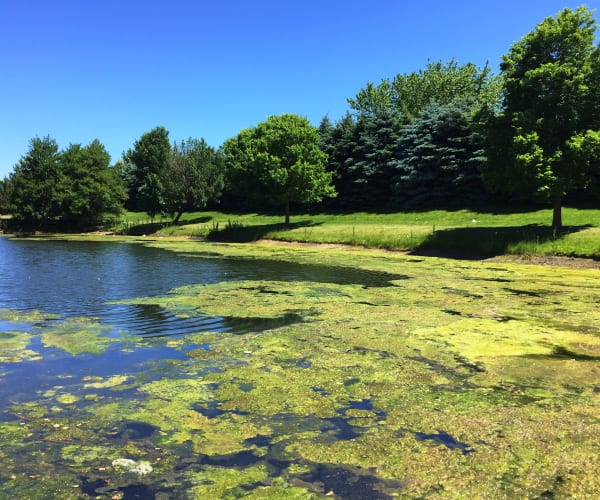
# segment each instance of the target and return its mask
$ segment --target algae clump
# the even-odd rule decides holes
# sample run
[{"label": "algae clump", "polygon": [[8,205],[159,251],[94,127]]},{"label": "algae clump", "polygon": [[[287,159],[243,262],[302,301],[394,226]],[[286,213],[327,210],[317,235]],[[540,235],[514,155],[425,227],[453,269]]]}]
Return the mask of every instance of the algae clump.
[{"label": "algae clump", "polygon": [[27,349],[31,341],[31,335],[24,332],[19,332],[11,331],[9,332],[0,332],[0,362],[5,363],[13,363],[25,361],[34,361],[42,359],[39,353],[30,349]]},{"label": "algae clump", "polygon": [[104,325],[96,320],[87,318],[70,318],[55,326],[46,328],[42,331],[41,336],[42,343],[47,347],[55,347],[75,356],[84,353],[99,354],[105,352],[113,342],[122,342],[124,339],[111,338],[106,335],[113,329],[110,326]]}]

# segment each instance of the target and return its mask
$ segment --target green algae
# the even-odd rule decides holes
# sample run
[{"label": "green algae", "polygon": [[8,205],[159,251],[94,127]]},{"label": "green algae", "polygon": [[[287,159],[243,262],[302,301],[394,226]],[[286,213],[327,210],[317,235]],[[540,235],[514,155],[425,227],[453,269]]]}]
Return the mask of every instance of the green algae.
[{"label": "green algae", "polygon": [[42,359],[39,352],[27,348],[31,341],[31,335],[27,333],[11,331],[12,332],[0,332],[0,363],[16,363],[24,361],[34,361]]},{"label": "green algae", "polygon": [[124,341],[120,338],[111,338],[107,336],[112,329],[112,327],[103,324],[92,318],[70,318],[54,326],[43,329],[41,333],[41,340],[45,347],[55,347],[64,351],[72,355],[78,355],[83,353],[100,354],[106,351],[112,343]]},{"label": "green algae", "polygon": [[115,457],[116,451],[115,449],[102,446],[89,446],[78,444],[76,445],[71,444],[61,447],[61,458],[65,461],[78,468],[85,467],[96,467],[100,464],[109,464]]},{"label": "green algae", "polygon": [[49,320],[58,318],[59,316],[55,314],[50,314],[35,310],[27,311],[16,310],[12,309],[0,308],[0,320],[20,324],[30,324],[41,323]]},{"label": "green algae", "polygon": [[[564,495],[589,493],[600,464],[591,444],[599,437],[598,380],[599,318],[595,305],[597,271],[562,270],[505,264],[500,271],[480,263],[451,266],[445,261],[433,259],[416,266],[386,255],[386,267],[394,264],[412,278],[384,288],[308,283],[242,282],[181,288],[160,300],[161,306],[177,311],[228,316],[271,316],[293,311],[311,314],[309,323],[237,338],[211,339],[211,351],[244,362],[227,365],[222,373],[209,374],[206,378],[218,384],[214,392],[222,410],[248,412],[247,420],[267,422],[287,444],[285,454],[318,463],[334,463],[374,468],[381,477],[403,481],[403,494],[409,497],[447,492],[451,496],[468,491],[492,497],[539,495],[548,491]],[[291,433],[298,427],[275,425],[271,419],[283,414],[338,419],[362,431],[350,440],[325,440],[320,432]],[[415,433],[436,434],[439,429],[475,450],[470,455],[432,441],[418,441]],[[374,411],[341,408],[368,397],[376,410],[386,415],[382,420]],[[366,258],[359,265],[378,268],[385,259]],[[572,435],[575,428],[586,429],[587,437]],[[569,459],[559,450],[568,450]]]},{"label": "green algae", "polygon": [[87,376],[83,378],[84,383],[83,386],[85,388],[92,388],[96,389],[107,388],[113,388],[119,386],[123,384],[129,380],[129,376],[125,375],[114,375],[103,380],[103,377],[91,376]]},{"label": "green algae", "polygon": [[[334,484],[315,490],[321,465],[348,471],[369,471],[377,482],[393,481],[385,493],[406,498],[525,498],[564,497],[593,498],[597,490],[600,465],[596,444],[600,441],[600,318],[597,306],[600,273],[594,270],[558,269],[515,264],[493,264],[413,258],[382,253],[275,249],[223,245],[213,248],[224,256],[325,262],[409,276],[382,287],[312,282],[245,281],[179,288],[164,296],[135,299],[132,303],[157,304],[179,315],[210,315],[234,318],[274,318],[295,312],[304,321],[239,336],[218,333],[194,334],[170,343],[171,348],[185,352],[188,360],[173,363],[169,372],[153,372],[135,382],[122,398],[118,393],[87,402],[76,419],[50,418],[51,408],[31,404],[12,407],[27,426],[16,423],[0,427],[3,438],[31,458],[39,458],[27,442],[62,447],[60,457],[73,469],[69,477],[77,484],[79,474],[105,466],[120,457],[151,462],[154,472],[143,480],[148,484],[162,474],[174,489],[183,484],[195,498],[314,498],[337,494]],[[128,420],[156,426],[159,431],[127,445],[116,436]],[[128,381],[126,374],[105,378],[84,377],[80,384],[87,389],[121,387]],[[76,380],[73,387],[54,388],[48,399],[78,393]],[[192,252],[190,242],[166,243],[172,250]],[[2,452],[0,461],[11,474],[19,469]],[[233,463],[236,455],[253,458],[250,463]],[[189,458],[192,465],[184,468],[177,457]],[[221,456],[234,457],[216,466]],[[42,465],[53,469],[48,457]]]},{"label": "green algae", "polygon": [[56,397],[56,400],[62,404],[67,405],[71,405],[75,403],[80,400],[80,397],[73,394],[67,393],[63,393]]},{"label": "green algae", "polygon": [[[264,465],[250,466],[242,470],[230,468],[214,467],[206,467],[201,472],[187,473],[185,478],[192,483],[191,498],[201,499],[212,498],[230,499],[243,497],[279,499],[283,498],[300,499],[314,499],[319,497],[303,488],[293,486],[280,479],[275,481],[269,481],[269,473]],[[268,481],[272,483],[267,485]]]}]

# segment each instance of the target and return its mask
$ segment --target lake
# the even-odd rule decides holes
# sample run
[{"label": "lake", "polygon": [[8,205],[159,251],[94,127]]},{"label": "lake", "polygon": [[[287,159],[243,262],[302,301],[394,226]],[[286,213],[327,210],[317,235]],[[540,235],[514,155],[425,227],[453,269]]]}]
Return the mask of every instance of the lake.
[{"label": "lake", "polygon": [[[43,455],[49,473],[54,474],[56,483],[18,485],[22,494],[37,498],[65,498],[65,490],[73,495],[73,484],[65,488],[63,483],[77,481],[77,495],[110,495],[114,498],[154,498],[162,492],[170,499],[187,490],[181,485],[153,487],[139,481],[145,474],[130,473],[130,478],[112,486],[96,472],[89,477],[78,472],[88,465],[73,456],[107,447],[123,448],[129,443],[151,438],[158,429],[144,422],[130,421],[114,431],[117,437],[107,441],[106,435],[114,432],[96,425],[89,436],[49,436],[44,431],[44,422],[59,420],[54,426],[60,431],[67,421],[87,421],[86,408],[98,401],[109,401],[124,405],[136,397],[134,388],[121,382],[134,379],[146,381],[189,376],[189,352],[209,349],[198,333],[241,335],[300,321],[298,316],[286,314],[282,318],[222,317],[201,314],[178,315],[156,304],[127,304],[127,299],[166,294],[174,288],[190,285],[253,281],[303,282],[384,286],[396,276],[383,272],[369,272],[349,267],[305,264],[272,260],[228,259],[211,256],[200,258],[122,241],[114,242],[16,239],[0,238],[0,361],[0,423],[5,422],[5,436],[11,436],[17,423],[23,428],[36,427],[29,437],[38,439],[27,445],[6,442],[8,469],[26,472],[33,457]],[[262,460],[248,452],[225,457],[205,458],[203,464],[216,464],[228,468]],[[193,465],[195,452],[178,446],[173,453]],[[197,410],[209,418],[223,414],[213,402]],[[114,459],[130,460],[141,453],[129,451]],[[194,341],[182,342],[190,334],[196,335]],[[201,368],[208,371],[221,369],[211,365]],[[64,447],[70,447],[73,455],[65,456]],[[102,461],[108,467],[114,454]],[[346,432],[352,433],[351,426],[345,425]]]},{"label": "lake", "polygon": [[0,238],[0,499],[156,499],[269,498],[273,499],[512,498],[597,498],[600,463],[600,271],[496,261],[462,261],[389,252],[261,244],[221,244],[179,239],[127,238]]}]

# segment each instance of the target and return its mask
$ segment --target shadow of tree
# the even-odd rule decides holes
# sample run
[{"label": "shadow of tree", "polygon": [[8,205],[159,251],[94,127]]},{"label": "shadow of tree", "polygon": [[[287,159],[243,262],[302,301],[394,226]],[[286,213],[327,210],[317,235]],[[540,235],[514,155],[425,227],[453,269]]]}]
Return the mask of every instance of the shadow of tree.
[{"label": "shadow of tree", "polygon": [[126,229],[126,235],[137,236],[152,234],[169,225],[169,223],[165,222],[156,222],[154,223],[148,223],[132,225]]},{"label": "shadow of tree", "polygon": [[526,225],[528,226],[504,227],[478,227],[456,228],[435,231],[416,249],[412,253],[416,255],[441,256],[463,259],[476,259],[506,254],[510,247],[519,244],[529,244],[534,247],[543,243],[558,239],[567,234],[575,233],[590,227],[589,225],[563,227],[559,234],[555,234],[551,227],[538,225]]},{"label": "shadow of tree", "polygon": [[237,243],[257,241],[264,238],[270,233],[276,231],[282,231],[315,226],[321,224],[310,221],[298,221],[286,225],[283,223],[278,223],[259,225],[250,225],[246,226],[241,223],[235,222],[229,222],[221,227],[217,224],[209,233],[207,239],[214,241],[229,242],[239,242]]},{"label": "shadow of tree", "polygon": [[197,224],[210,222],[213,218],[212,216],[200,216],[202,217],[198,217],[190,219],[181,220],[175,225],[179,226],[193,224]]},{"label": "shadow of tree", "polygon": [[166,227],[175,226],[183,226],[193,224],[207,223],[212,220],[212,216],[202,216],[191,219],[181,220],[174,224],[172,221],[164,220],[157,222],[151,222],[132,225],[127,228],[126,231],[127,235],[137,236],[155,233]]}]

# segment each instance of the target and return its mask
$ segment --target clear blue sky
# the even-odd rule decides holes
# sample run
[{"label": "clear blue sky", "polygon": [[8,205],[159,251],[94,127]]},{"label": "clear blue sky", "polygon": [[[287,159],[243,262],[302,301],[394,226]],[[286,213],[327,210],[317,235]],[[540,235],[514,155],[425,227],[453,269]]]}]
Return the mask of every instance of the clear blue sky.
[{"label": "clear blue sky", "polygon": [[[203,137],[215,148],[244,128],[253,126],[271,115],[289,112],[306,116],[316,126],[325,114],[335,121],[349,109],[346,100],[367,83],[422,69],[429,60],[472,62],[482,67],[488,60],[495,70],[510,46],[547,16],[553,16],[565,7],[575,8],[583,2],[564,0],[300,0],[222,0],[216,1],[176,0],[0,0],[0,178],[6,176],[26,150],[32,137],[50,135],[63,147],[98,139],[108,148],[114,162],[145,132],[160,124],[168,128],[172,140]],[[584,2],[589,8],[598,8],[600,0]]]}]

